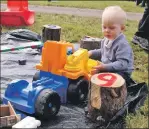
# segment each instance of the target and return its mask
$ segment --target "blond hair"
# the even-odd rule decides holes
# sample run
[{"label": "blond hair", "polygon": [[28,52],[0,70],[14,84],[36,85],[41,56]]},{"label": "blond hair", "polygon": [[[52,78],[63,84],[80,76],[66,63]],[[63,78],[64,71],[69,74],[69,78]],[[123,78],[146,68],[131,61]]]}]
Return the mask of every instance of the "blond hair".
[{"label": "blond hair", "polygon": [[102,25],[103,23],[108,24],[118,24],[125,25],[126,23],[127,17],[125,12],[121,7],[117,6],[109,6],[108,8],[107,6],[103,12],[102,17]]}]

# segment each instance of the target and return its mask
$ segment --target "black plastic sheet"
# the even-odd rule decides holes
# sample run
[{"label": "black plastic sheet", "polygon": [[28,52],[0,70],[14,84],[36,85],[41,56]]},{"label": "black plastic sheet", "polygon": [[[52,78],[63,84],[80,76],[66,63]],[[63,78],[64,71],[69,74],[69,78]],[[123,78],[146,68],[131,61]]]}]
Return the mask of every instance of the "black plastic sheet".
[{"label": "black plastic sheet", "polygon": [[[129,83],[127,89],[128,90],[128,94],[127,99],[123,108],[119,110],[111,120],[111,121],[104,126],[105,127],[100,127],[100,125],[96,122],[92,122],[90,121],[85,117],[84,108],[87,104],[81,105],[74,105],[68,104],[62,105],[60,110],[57,116],[54,118],[48,121],[43,121],[41,127],[38,128],[93,128],[123,128],[125,127],[125,123],[124,118],[127,112],[126,112],[128,109],[129,113],[134,113],[143,105],[146,98],[148,94],[148,88],[146,84],[147,83],[141,82],[143,83],[136,83],[132,80],[130,78]],[[30,82],[32,81],[33,76],[36,72],[35,65],[40,62],[41,55],[39,51],[36,49],[26,48],[28,49],[24,49],[16,51],[5,52],[1,53],[1,95],[2,97],[7,87],[7,85],[11,80],[16,79],[24,79]],[[41,40],[40,35],[35,33],[28,30],[22,30],[15,30],[1,35],[1,45],[10,45],[10,44],[15,46],[19,44],[23,43],[27,41],[39,41]],[[22,58],[26,60],[26,65],[19,65],[18,60],[22,59]]]},{"label": "black plastic sheet", "polygon": [[41,41],[41,36],[38,34],[32,31],[25,29],[15,29],[17,30],[13,30],[8,32],[3,33],[0,35],[1,37],[1,45],[12,45],[16,46],[17,43],[21,43],[35,41]]},{"label": "black plastic sheet", "polygon": [[[125,123],[124,117],[128,114],[126,113],[133,113],[135,114],[140,107],[143,106],[145,101],[148,94],[148,89],[146,83],[142,82],[144,83],[133,83],[135,82],[131,83],[127,88],[127,92],[128,92],[126,101],[123,107],[123,108],[120,109],[110,121],[107,125],[108,128],[110,124],[120,123],[123,124]],[[123,125],[122,126],[123,128]]]}]

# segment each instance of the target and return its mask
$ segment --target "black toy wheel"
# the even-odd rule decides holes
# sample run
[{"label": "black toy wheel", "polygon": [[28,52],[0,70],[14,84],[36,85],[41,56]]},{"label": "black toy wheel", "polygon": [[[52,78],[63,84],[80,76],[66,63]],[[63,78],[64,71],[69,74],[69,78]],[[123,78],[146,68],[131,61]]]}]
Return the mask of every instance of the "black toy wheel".
[{"label": "black toy wheel", "polygon": [[36,81],[40,79],[40,71],[38,71],[34,74],[33,79],[32,81]]},{"label": "black toy wheel", "polygon": [[86,80],[82,77],[78,78],[80,79],[74,80],[70,80],[68,89],[67,94],[68,101],[70,101],[72,103],[76,104],[83,103],[86,99],[88,94],[88,90],[89,84],[87,80]]},{"label": "black toy wheel", "polygon": [[37,98],[35,105],[35,116],[36,114],[39,118],[40,119],[50,119],[52,117],[56,116],[56,115],[59,111],[61,102],[60,101],[60,96],[55,92],[49,89],[45,89],[42,91],[41,92]]}]

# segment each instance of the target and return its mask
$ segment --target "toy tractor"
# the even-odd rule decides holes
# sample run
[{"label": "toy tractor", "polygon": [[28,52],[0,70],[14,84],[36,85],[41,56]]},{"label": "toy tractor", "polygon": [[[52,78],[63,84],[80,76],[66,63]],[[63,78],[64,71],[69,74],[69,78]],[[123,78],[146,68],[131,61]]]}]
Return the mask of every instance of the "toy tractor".
[{"label": "toy tractor", "polygon": [[33,82],[31,84],[25,80],[15,80],[10,83],[7,88],[4,95],[3,102],[6,103],[10,101],[14,108],[29,114],[33,114],[37,115],[41,119],[46,119],[50,118],[54,116],[58,113],[61,104],[69,101],[75,104],[83,102],[86,98],[88,93],[88,88],[90,77],[90,72],[92,67],[97,65],[99,63],[96,61],[88,58],[88,51],[85,49],[81,49],[81,48],[72,54],[67,57],[67,49],[70,48],[74,51],[73,44],[66,42],[46,41],[42,49],[42,55],[40,63],[35,66],[38,71],[33,78]]}]

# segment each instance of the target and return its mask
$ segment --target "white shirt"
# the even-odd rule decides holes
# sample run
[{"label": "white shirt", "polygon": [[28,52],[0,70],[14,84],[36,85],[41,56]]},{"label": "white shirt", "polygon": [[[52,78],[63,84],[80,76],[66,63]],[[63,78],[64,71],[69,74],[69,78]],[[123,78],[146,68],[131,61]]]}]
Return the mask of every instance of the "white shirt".
[{"label": "white shirt", "polygon": [[105,47],[110,48],[115,40],[120,36],[123,34],[121,33],[113,40],[109,40],[109,39],[105,37],[104,40],[105,38],[104,45]]}]

